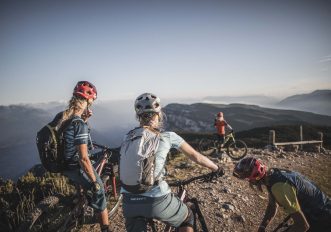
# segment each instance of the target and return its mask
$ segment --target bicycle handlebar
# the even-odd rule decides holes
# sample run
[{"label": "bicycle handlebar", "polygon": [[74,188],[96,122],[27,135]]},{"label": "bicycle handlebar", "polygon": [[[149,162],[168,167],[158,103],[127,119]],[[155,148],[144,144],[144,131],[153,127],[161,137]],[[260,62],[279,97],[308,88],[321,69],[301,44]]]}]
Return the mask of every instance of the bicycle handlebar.
[{"label": "bicycle handlebar", "polygon": [[92,143],[94,147],[95,145],[95,147],[107,150],[110,150],[110,148],[106,146],[98,144],[99,143],[93,142]]},{"label": "bicycle handlebar", "polygon": [[98,148],[103,149],[103,153],[107,152],[108,154],[109,161],[114,164],[118,164],[119,160],[119,147],[117,148],[112,148],[99,144],[95,142],[92,142],[93,146],[94,146]]},{"label": "bicycle handlebar", "polygon": [[174,187],[184,186],[190,184],[192,182],[199,180],[204,180],[206,181],[211,177],[212,173],[211,171],[210,173],[201,175],[200,176],[196,176],[185,180],[178,180],[168,183],[169,186]]},{"label": "bicycle handlebar", "polygon": [[94,146],[101,149],[110,151],[111,152],[119,152],[120,147],[111,148],[107,146],[102,145],[95,142],[92,142],[93,146]]}]

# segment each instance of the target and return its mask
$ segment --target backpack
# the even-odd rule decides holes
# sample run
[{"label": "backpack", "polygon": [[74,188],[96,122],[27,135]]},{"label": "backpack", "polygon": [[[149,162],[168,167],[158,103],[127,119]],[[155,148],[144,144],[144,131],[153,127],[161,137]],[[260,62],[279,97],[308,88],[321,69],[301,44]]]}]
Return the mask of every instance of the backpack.
[{"label": "backpack", "polygon": [[152,187],[158,185],[158,179],[161,173],[154,178],[155,164],[155,154],[158,148],[160,140],[160,133],[157,131],[153,131],[145,127],[139,127],[132,130],[127,134],[125,139],[121,146],[120,155],[120,164],[119,168],[120,172],[120,177],[121,185],[125,190],[135,194],[142,193],[149,191]]},{"label": "backpack", "polygon": [[62,118],[63,112],[59,112],[52,121],[43,127],[37,132],[36,141],[37,146],[40,159],[43,166],[46,170],[52,173],[59,173],[63,171],[64,167],[64,142],[63,133],[66,128],[73,122],[73,119],[69,119],[63,122]]}]

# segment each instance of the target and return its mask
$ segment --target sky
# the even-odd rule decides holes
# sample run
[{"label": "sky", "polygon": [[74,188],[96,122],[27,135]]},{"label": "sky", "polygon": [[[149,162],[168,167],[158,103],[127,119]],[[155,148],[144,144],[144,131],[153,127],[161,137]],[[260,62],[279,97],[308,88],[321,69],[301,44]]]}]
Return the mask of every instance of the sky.
[{"label": "sky", "polygon": [[298,93],[307,93],[317,89],[331,89],[331,2],[319,0],[310,1],[294,0],[209,1],[185,0],[115,1],[39,1],[31,0],[27,1],[1,0],[0,5],[0,77],[2,84],[0,95],[0,105],[68,100],[77,81],[87,80],[95,84],[98,90],[98,99],[103,100],[133,99],[143,92],[153,92],[161,98],[202,98],[208,96],[229,96],[262,95],[281,98]]}]

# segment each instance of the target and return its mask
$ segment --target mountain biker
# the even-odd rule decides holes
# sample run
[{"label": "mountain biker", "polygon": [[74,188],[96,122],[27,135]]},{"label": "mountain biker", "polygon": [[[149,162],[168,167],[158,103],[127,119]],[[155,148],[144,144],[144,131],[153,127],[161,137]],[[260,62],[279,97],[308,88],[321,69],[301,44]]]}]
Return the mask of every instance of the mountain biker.
[{"label": "mountain biker", "polygon": [[218,112],[216,117],[214,121],[214,126],[217,130],[217,134],[219,142],[222,144],[224,143],[225,133],[226,130],[224,129],[227,128],[232,134],[233,130],[232,127],[228,124],[224,118],[223,113],[224,112]]},{"label": "mountain biker", "polygon": [[[137,119],[140,123],[140,127],[144,127],[151,131],[155,131],[160,134],[160,141],[155,153],[155,162],[154,177],[159,177],[159,182],[149,190],[143,193],[135,194],[126,190],[122,187],[121,191],[123,194],[123,214],[125,218],[125,222],[126,230],[130,232],[143,231],[147,231],[147,218],[155,218],[168,224],[175,227],[179,227],[179,231],[193,231],[193,215],[190,209],[176,196],[172,193],[166,181],[162,179],[165,173],[164,167],[168,152],[172,147],[181,150],[188,158],[197,163],[212,170],[214,176],[219,176],[224,171],[210,160],[196,151],[186,142],[179,136],[175,133],[162,130],[164,116],[161,110],[160,100],[156,95],[149,93],[145,93],[137,97],[134,105]],[[120,163],[123,156],[122,153]]]},{"label": "mountain biker", "polygon": [[268,169],[260,160],[252,157],[248,157],[241,160],[234,168],[233,175],[238,178],[248,180],[250,184],[257,186],[260,191],[262,191],[262,185],[266,186],[269,194],[269,202],[262,221],[258,229],[259,232],[264,232],[266,228],[277,212],[278,205],[284,208],[286,213],[290,215],[294,222],[288,231],[315,231],[322,232],[331,231],[331,202],[329,197],[324,193],[313,183],[310,180],[299,173],[292,171],[275,168]]},{"label": "mountain biker", "polygon": [[96,99],[97,97],[97,91],[94,85],[87,81],[79,81],[76,85],[73,91],[73,95],[66,110],[58,114],[62,116],[63,121],[70,119],[72,119],[71,124],[67,127],[63,133],[64,141],[64,153],[65,165],[63,174],[75,183],[81,185],[84,189],[93,193],[93,195],[89,200],[91,207],[100,214],[100,221],[101,231],[104,232],[109,231],[108,211],[106,205],[106,199],[103,184],[99,176],[92,165],[89,155],[89,149],[92,145],[90,137],[89,128],[87,123],[88,119],[92,114],[92,112],[89,108]]}]

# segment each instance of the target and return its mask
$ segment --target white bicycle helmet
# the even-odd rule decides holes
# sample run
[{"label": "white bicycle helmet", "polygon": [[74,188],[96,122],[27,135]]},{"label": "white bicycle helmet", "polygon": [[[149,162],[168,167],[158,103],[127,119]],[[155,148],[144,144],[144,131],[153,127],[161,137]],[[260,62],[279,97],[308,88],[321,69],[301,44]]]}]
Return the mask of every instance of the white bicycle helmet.
[{"label": "white bicycle helmet", "polygon": [[137,115],[141,115],[142,113],[151,112],[159,113],[161,110],[160,98],[159,98],[155,95],[151,93],[144,93],[137,97],[135,101],[135,110],[137,114]]}]

